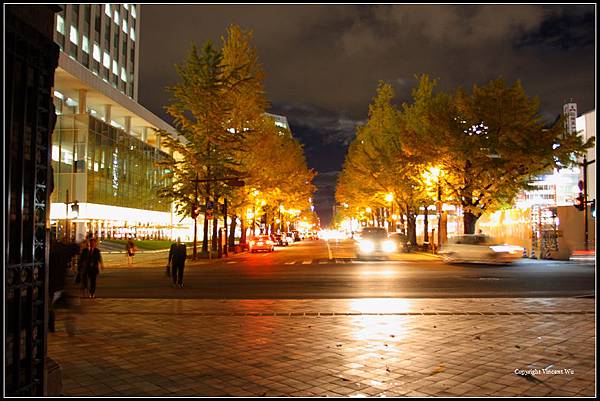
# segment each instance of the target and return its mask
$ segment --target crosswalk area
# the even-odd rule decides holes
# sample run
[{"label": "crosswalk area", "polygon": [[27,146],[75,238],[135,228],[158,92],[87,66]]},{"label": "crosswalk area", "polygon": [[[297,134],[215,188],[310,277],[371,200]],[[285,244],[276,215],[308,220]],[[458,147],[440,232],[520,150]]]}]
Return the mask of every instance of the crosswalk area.
[{"label": "crosswalk area", "polygon": [[[348,264],[381,263],[398,263],[402,261],[384,260],[358,260],[355,258],[334,258],[330,259],[324,258],[322,259],[301,259],[285,261],[280,263],[281,264],[289,266],[316,265],[331,265],[335,264],[339,265]],[[236,261],[229,261],[225,263],[231,265],[240,263],[242,262]]]}]

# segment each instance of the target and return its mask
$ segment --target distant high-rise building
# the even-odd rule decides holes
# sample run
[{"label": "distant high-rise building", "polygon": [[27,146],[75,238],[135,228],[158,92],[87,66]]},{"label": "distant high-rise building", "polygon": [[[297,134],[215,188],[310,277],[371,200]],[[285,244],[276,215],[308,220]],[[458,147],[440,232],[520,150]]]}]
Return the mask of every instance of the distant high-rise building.
[{"label": "distant high-rise building", "polygon": [[569,101],[564,103],[563,109],[563,113],[565,116],[565,128],[566,132],[570,134],[576,132],[577,107],[576,103],[574,103],[572,97]]},{"label": "distant high-rise building", "polygon": [[[525,191],[521,191],[516,198],[516,205],[523,208],[534,206],[561,206],[573,204],[574,200],[579,195],[578,181],[579,183],[580,167],[569,167],[571,168],[555,169],[546,174],[537,176],[530,184],[536,189]],[[565,117],[565,131],[568,133],[577,133],[577,105],[571,99],[563,105],[563,113]]]}]

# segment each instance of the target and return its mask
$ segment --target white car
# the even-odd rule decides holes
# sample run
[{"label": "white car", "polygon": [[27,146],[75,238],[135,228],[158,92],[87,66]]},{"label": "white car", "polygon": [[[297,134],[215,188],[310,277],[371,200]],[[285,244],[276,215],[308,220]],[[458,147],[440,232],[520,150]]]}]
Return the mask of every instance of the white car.
[{"label": "white car", "polygon": [[462,262],[469,262],[491,264],[507,264],[523,257],[523,247],[505,244],[500,244],[491,237],[480,234],[466,234],[450,238],[447,244],[443,245],[439,253],[443,258],[443,261],[447,263]]}]

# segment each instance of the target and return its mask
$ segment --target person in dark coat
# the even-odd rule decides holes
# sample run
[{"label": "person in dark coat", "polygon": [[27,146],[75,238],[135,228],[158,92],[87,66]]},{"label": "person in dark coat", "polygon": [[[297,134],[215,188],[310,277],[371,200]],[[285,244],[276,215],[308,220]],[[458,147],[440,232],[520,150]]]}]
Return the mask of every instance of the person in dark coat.
[{"label": "person in dark coat", "polygon": [[89,298],[95,298],[96,283],[97,277],[101,270],[104,270],[104,266],[100,251],[96,246],[97,242],[97,238],[91,238],[89,242],[88,248],[84,249],[81,254],[80,261],[82,261],[82,284],[83,288],[87,288],[89,291]]},{"label": "person in dark coat", "polygon": [[172,284],[174,286],[178,286],[179,288],[183,288],[183,276],[185,261],[187,257],[187,249],[185,244],[181,243],[181,239],[179,237],[176,243],[172,244],[170,248],[169,255],[169,259],[168,266],[171,270]]},{"label": "person in dark coat", "polygon": [[55,332],[55,304],[62,298],[66,298],[62,295],[65,288],[65,280],[72,258],[79,253],[79,246],[76,244],[67,244],[53,239],[50,244],[49,263],[49,278],[48,282],[49,288],[48,292],[49,300],[48,304],[49,306],[48,327],[50,332]]}]

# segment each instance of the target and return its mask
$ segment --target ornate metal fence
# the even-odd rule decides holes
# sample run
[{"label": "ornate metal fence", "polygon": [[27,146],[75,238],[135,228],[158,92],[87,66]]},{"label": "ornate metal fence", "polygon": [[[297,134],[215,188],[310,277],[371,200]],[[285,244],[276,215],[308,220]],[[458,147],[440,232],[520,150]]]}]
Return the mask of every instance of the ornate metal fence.
[{"label": "ornate metal fence", "polygon": [[6,6],[5,35],[5,177],[5,301],[4,308],[5,330],[5,395],[44,395],[47,323],[47,268],[49,235],[46,222],[48,210],[50,174],[50,154],[51,134],[54,118],[51,93],[58,59],[59,47],[48,36],[39,31],[39,25],[52,26],[54,9],[47,6],[32,6],[28,9],[16,9],[23,6]]}]

